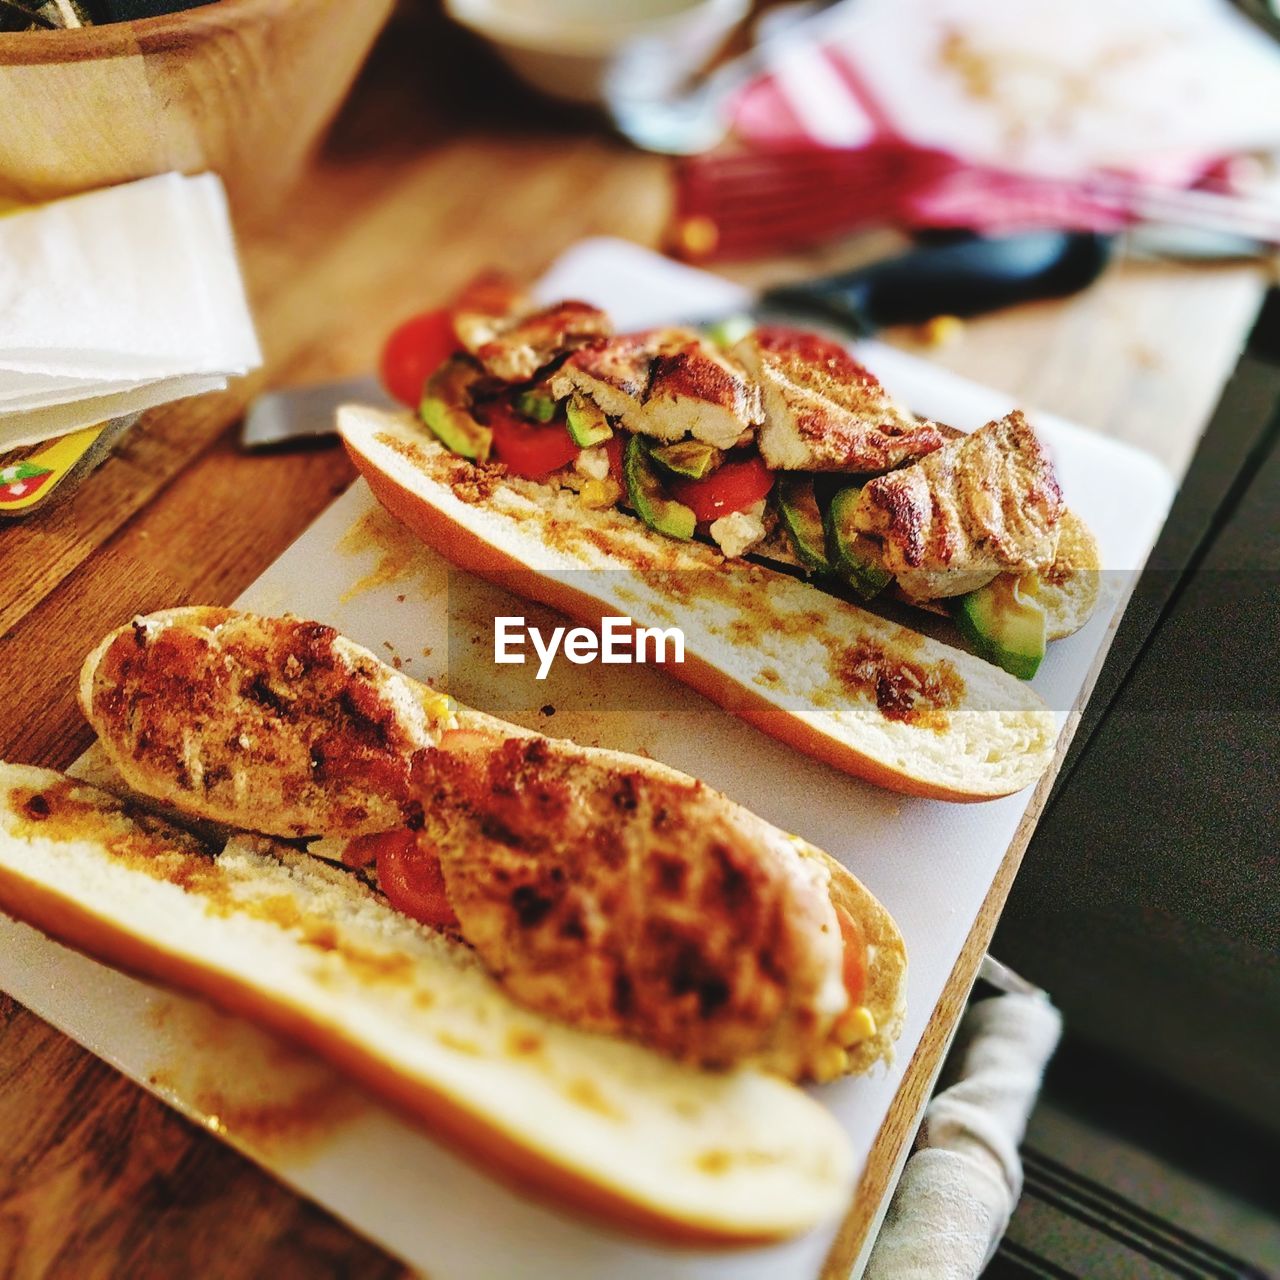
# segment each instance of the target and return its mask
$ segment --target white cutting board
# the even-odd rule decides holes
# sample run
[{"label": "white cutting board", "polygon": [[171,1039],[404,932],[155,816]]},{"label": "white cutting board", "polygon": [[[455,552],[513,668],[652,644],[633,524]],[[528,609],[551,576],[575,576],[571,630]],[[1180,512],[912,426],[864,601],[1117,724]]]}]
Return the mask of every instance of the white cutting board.
[{"label": "white cutting board", "polygon": [[[902,927],[910,954],[909,1011],[892,1069],[815,1090],[848,1131],[860,1159],[865,1158],[1029,800],[1029,792],[991,803],[963,806],[896,797],[798,755],[652,669],[561,666],[545,684],[534,681],[532,667],[491,666],[494,612],[549,616],[451,569],[389,521],[360,482],[334,504],[241,598],[241,605],[268,613],[288,610],[332,624],[417,678],[431,677],[467,702],[554,734],[645,752],[698,776],[844,860],[886,905]],[[698,1277],[704,1280],[776,1280],[817,1275],[836,1224],[784,1245],[729,1253],[653,1249],[528,1203],[474,1170],[307,1058],[222,1015],[108,970],[0,916],[0,988],[362,1232],[437,1280],[483,1277]],[[1065,495],[1099,536],[1113,602],[1146,556],[1173,496],[1172,480],[1154,459],[1044,414],[1031,416],[1055,452]],[[747,301],[736,287],[615,240],[582,243],[552,268],[542,293],[585,297],[610,308],[623,328],[722,311]],[[1010,400],[879,344],[864,344],[860,354],[889,387],[919,413],[972,429],[1012,408]],[[1053,645],[1034,684],[1064,721],[1109,626],[1111,603],[1079,635]]]}]

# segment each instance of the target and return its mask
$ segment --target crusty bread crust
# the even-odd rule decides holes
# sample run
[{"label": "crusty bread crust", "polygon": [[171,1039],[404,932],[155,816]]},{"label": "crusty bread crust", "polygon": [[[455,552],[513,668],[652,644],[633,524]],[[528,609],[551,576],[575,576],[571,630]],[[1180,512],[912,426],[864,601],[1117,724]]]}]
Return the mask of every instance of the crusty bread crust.
[{"label": "crusty bread crust", "polygon": [[1072,635],[1086,624],[1098,606],[1101,594],[1101,557],[1096,539],[1086,523],[1068,508],[1063,513],[1056,556],[1053,565],[1041,575],[1037,597],[1045,607],[1047,615],[1047,638],[1052,641]]},{"label": "crusty bread crust", "polygon": [[906,1013],[908,959],[904,941],[896,923],[888,911],[848,869],[824,852],[820,855],[828,865],[831,875],[830,890],[833,903],[847,911],[858,924],[869,947],[868,984],[861,1003],[872,1013],[876,1026],[876,1034],[849,1050],[849,1073],[862,1075],[878,1061],[892,1061],[894,1043],[901,1032]]},{"label": "crusty bread crust", "polygon": [[794,1086],[757,1072],[709,1073],[678,1066],[642,1048],[561,1027],[512,1004],[460,946],[407,922],[347,875],[280,846],[252,841],[216,857],[200,851],[186,835],[137,816],[114,798],[47,770],[0,763],[0,907],[66,944],[135,975],[194,994],[312,1049],[495,1175],[523,1192],[629,1230],[684,1244],[739,1245],[780,1238],[809,1228],[845,1208],[854,1175],[844,1133],[823,1109]]},{"label": "crusty bread crust", "polygon": [[[1049,764],[1058,731],[1054,716],[1031,689],[973,656],[926,639],[788,577],[756,566],[728,563],[707,547],[665,539],[622,513],[538,507],[537,487],[487,472],[476,476],[475,491],[461,498],[449,478],[467,467],[403,416],[344,406],[338,423],[348,450],[379,501],[413,532],[460,567],[596,626],[608,615],[630,613],[642,625],[682,624],[686,632],[686,660],[670,673],[770,735],[847,773],[903,793],[954,801],[977,801],[1008,795],[1034,782]],[[808,646],[816,639],[847,654],[864,644],[927,681],[934,672],[956,673],[964,689],[947,714],[907,724],[876,713],[878,697],[845,696],[849,715],[832,687],[810,694],[791,668],[812,676]],[[751,612],[735,615],[752,638],[726,645],[722,634],[703,653],[689,626],[698,620],[698,581],[733,590],[746,583]],[[660,603],[670,617],[649,616],[609,595],[607,579],[630,567],[649,585],[685,572],[689,598],[681,591]],[[547,572],[538,554],[553,535],[563,542],[580,525],[577,547],[548,553],[554,559],[563,552],[564,568],[595,573]],[[753,649],[771,643],[789,658],[783,673]],[[598,539],[611,545],[623,539],[629,559],[594,551]],[[495,507],[495,498],[519,508],[520,519],[508,518]],[[694,580],[694,572],[716,576]]]}]

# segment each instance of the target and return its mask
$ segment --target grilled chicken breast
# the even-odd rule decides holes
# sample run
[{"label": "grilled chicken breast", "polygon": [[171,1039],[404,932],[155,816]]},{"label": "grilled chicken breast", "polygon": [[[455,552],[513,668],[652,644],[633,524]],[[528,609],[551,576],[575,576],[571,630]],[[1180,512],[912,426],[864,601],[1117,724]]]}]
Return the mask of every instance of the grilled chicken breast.
[{"label": "grilled chicken breast", "polygon": [[618,418],[626,430],[673,442],[689,436],[727,450],[752,433],[762,420],[760,391],[737,362],[693,330],[668,328],[619,337],[601,345],[579,350],[562,365],[550,382],[552,393],[558,398],[577,393],[593,401],[607,415]]},{"label": "grilled chicken breast", "polygon": [[563,742],[515,737],[471,756],[437,750],[420,758],[426,834],[441,858],[448,894],[466,939],[519,1001],[577,1026],[633,1037],[682,1059],[716,1066],[755,1061],[791,1076],[834,1074],[848,1062],[841,1048],[876,1032],[866,1019],[842,1019],[849,1002],[841,977],[842,945],[825,860],[699,782],[643,761],[629,768]]},{"label": "grilled chicken breast", "polygon": [[947,444],[918,463],[868,481],[854,515],[858,530],[881,538],[885,564],[910,599],[926,600],[963,594],[983,586],[1001,572],[1046,570],[1054,563],[1064,505],[1050,458],[1021,412],[1017,412]]},{"label": "grilled chicken breast", "polygon": [[603,339],[612,332],[611,322],[601,310],[582,302],[569,300],[536,310],[507,314],[463,308],[454,312],[454,328],[459,340],[491,376],[510,383],[529,381],[542,369],[568,352]]},{"label": "grilled chicken breast", "polygon": [[880,472],[924,456],[942,446],[945,437],[935,424],[920,421],[896,403],[871,372],[853,358],[844,347],[819,335],[765,325],[745,337],[733,350],[763,391],[764,422],[758,436],[761,453],[769,468],[786,470]]},{"label": "grilled chicken breast", "polygon": [[81,677],[80,702],[112,763],[128,785],[189,815],[281,837],[366,834],[400,826],[417,808],[410,781],[413,753],[432,746],[455,723],[451,700],[411,681],[326,626],[293,618],[263,618],[226,609],[186,608],[154,614],[113,632],[86,661]]},{"label": "grilled chicken breast", "polygon": [[[345,857],[351,837],[410,828],[439,861],[458,931],[518,1001],[571,1024],[634,1038],[681,1060],[724,1066],[752,1062],[794,1078],[829,1078],[885,1057],[900,1022],[905,961],[900,935],[883,909],[839,866],[693,779],[651,761],[544,738],[467,709],[403,676],[322,624],[191,607],[140,618],[109,636],[85,664],[81,693],[85,709],[125,783],[185,815],[279,836],[322,835],[330,857]],[[844,982],[844,941],[835,902],[851,912],[867,948],[866,990],[854,1006]]]}]

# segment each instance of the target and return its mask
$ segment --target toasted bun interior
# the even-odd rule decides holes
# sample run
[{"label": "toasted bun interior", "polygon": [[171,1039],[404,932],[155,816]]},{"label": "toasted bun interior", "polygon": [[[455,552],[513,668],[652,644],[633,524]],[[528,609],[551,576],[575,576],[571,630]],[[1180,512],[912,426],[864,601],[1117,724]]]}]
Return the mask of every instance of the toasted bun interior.
[{"label": "toasted bun interior", "polygon": [[1057,553],[1053,566],[1040,576],[1037,597],[1046,608],[1048,640],[1057,640],[1073,634],[1085,625],[1097,607],[1101,592],[1101,560],[1097,541],[1085,522],[1069,509],[1063,513]]},{"label": "toasted bun interior", "polygon": [[950,800],[981,800],[1012,793],[1034,782],[1050,763],[1057,732],[1055,717],[1032,689],[986,662],[868,613],[790,577],[758,566],[727,562],[709,546],[665,538],[623,512],[587,509],[575,495],[474,465],[448,452],[409,417],[346,406],[338,412],[343,440],[381,503],[416,534],[459,566],[594,625],[605,615],[627,615],[643,626],[681,626],[686,638],[686,661],[667,670],[762,730],[840,769],[898,791]]},{"label": "toasted bun interior", "polygon": [[310,1047],[470,1157],[525,1191],[636,1231],[680,1241],[729,1244],[768,1240],[801,1232],[842,1211],[851,1193],[854,1173],[846,1137],[832,1116],[798,1088],[752,1071],[713,1073],[682,1067],[635,1045],[575,1031],[514,1006],[465,947],[402,918],[350,874],[271,842],[238,837],[216,854],[173,826],[135,810],[117,797],[43,769],[0,763],[0,907],[61,941],[117,967],[195,994]]},{"label": "toasted bun interior", "polygon": [[[1066,638],[1082,628],[1096,610],[1101,594],[1101,558],[1096,539],[1084,521],[1068,508],[1063,514],[1058,547],[1053,566],[1039,575],[1036,598],[1046,610],[1046,639],[1050,641]],[[894,596],[903,603],[943,617],[951,617],[951,612],[943,600],[915,601],[895,586]]]}]

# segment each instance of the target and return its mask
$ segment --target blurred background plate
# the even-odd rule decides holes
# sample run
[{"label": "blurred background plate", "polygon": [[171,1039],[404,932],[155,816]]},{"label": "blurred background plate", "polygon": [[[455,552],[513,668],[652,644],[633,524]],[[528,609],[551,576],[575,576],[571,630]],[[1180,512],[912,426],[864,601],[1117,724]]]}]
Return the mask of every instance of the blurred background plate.
[{"label": "blurred background plate", "polygon": [[618,0],[606,5],[584,0],[447,0],[444,5],[451,16],[489,41],[500,56],[526,83],[555,98],[580,103],[601,104],[613,80],[642,81],[645,91],[657,95],[673,92],[716,51],[751,8],[750,0]]}]

